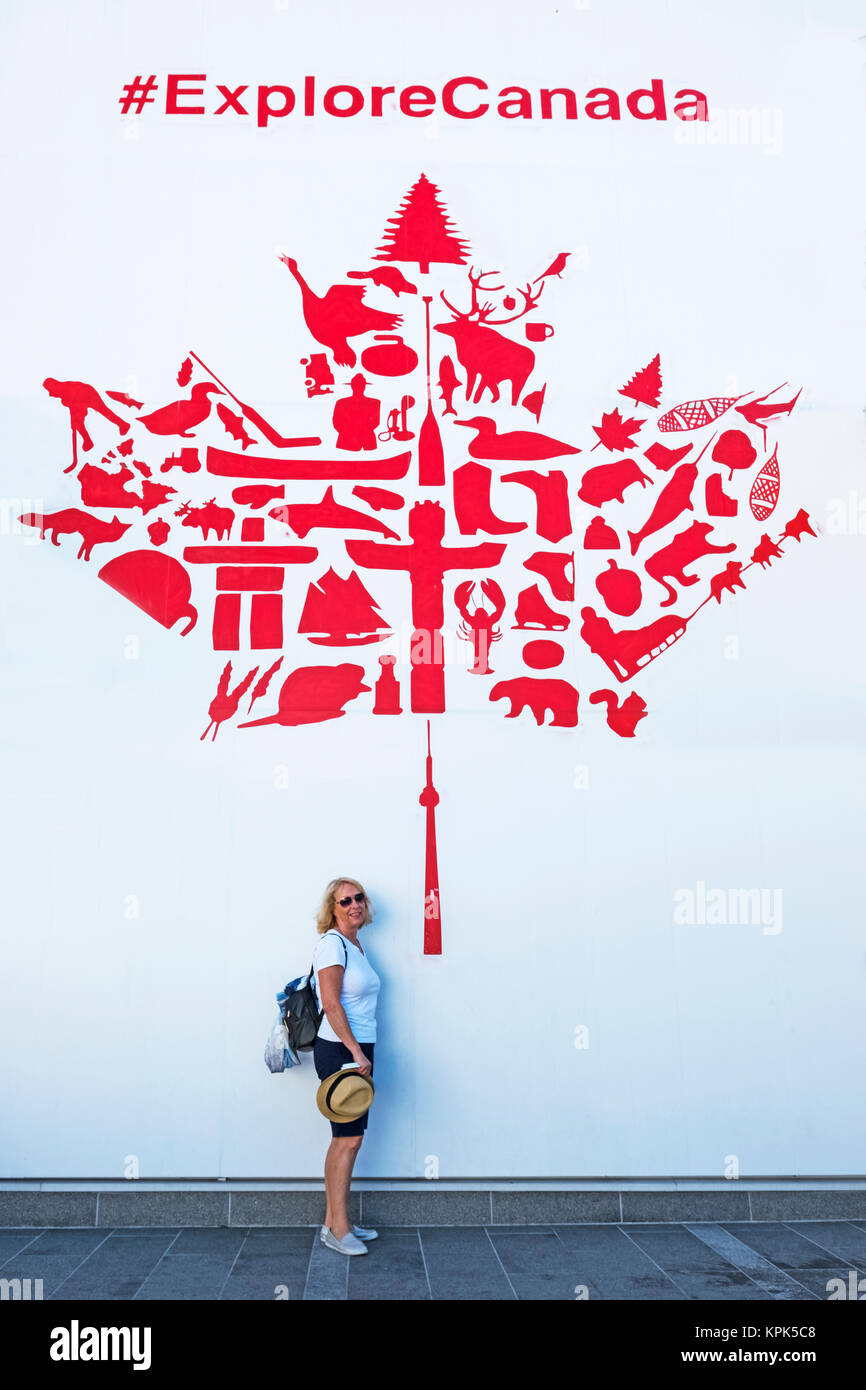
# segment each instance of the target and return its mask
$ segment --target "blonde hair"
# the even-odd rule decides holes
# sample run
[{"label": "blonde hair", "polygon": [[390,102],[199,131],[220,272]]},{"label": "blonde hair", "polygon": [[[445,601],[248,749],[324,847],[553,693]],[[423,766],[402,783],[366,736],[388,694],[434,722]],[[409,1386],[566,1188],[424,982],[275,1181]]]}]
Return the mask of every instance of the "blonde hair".
[{"label": "blonde hair", "polygon": [[318,933],[323,934],[336,926],[334,907],[338,890],[344,883],[353,886],[358,891],[365,893],[366,901],[366,912],[363,925],[370,923],[375,913],[375,908],[362,884],[353,878],[346,876],[341,876],[329,881],[320,907],[316,915],[316,924]]}]

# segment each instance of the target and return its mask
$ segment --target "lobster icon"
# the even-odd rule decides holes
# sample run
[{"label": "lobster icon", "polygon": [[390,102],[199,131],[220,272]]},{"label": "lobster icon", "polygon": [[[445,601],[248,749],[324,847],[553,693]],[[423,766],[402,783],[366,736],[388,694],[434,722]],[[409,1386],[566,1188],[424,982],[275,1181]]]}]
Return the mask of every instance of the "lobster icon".
[{"label": "lobster icon", "polygon": [[473,643],[473,663],[469,674],[489,675],[493,673],[488,660],[490,644],[501,638],[502,632],[495,626],[505,610],[505,597],[501,588],[493,579],[486,578],[481,581],[481,588],[485,597],[493,606],[490,612],[478,603],[470,612],[469,603],[476,582],[469,580],[458,585],[454,593],[455,602],[463,619],[458,629],[458,636]]}]

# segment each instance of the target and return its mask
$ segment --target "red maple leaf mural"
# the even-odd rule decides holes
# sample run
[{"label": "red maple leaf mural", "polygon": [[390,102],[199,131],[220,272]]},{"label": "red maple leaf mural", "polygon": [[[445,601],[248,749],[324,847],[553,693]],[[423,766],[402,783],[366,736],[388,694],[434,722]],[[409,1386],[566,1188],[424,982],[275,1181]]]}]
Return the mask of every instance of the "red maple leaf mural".
[{"label": "red maple leaf mural", "polygon": [[[352,284],[338,283],[342,269],[321,272],[318,292],[287,256],[311,430],[302,436],[241,398],[191,350],[182,362],[176,389],[144,402],[105,386],[45,377],[44,390],[68,415],[72,461],[63,484],[82,505],[19,517],[63,553],[87,564],[96,548],[99,579],[163,627],[203,647],[208,663],[191,735],[202,741],[222,727],[242,741],[292,736],[291,729],[359,713],[382,717],[446,715],[457,694],[480,694],[491,715],[568,730],[602,719],[616,736],[639,741],[650,711],[639,690],[622,690],[681,639],[704,606],[741,601],[749,586],[814,529],[803,507],[772,535],[759,533],[784,491],[778,440],[765,437],[791,414],[800,392],[774,405],[752,390],[735,397],[687,395],[714,383],[679,383],[665,412],[648,420],[601,408],[601,424],[583,425],[567,399],[562,418],[538,427],[542,410],[555,408],[546,358],[560,340],[532,315],[543,292],[545,320],[554,318],[558,275],[566,270],[565,252],[539,277],[528,267],[516,282],[470,265],[456,290],[453,267],[466,265],[465,243],[451,227],[436,187],[422,174],[406,197],[375,259],[449,265],[452,277],[422,296],[395,269],[348,271]],[[427,741],[425,950],[441,950],[432,763]],[[661,361],[657,355],[615,392],[655,411],[662,397]],[[401,622],[412,633],[407,660],[379,646],[395,639]],[[443,656],[446,635],[471,650],[464,670]],[[626,455],[585,469],[576,461],[589,447]],[[573,517],[576,508],[595,508],[591,524]],[[720,418],[736,405],[736,430]],[[182,489],[151,480],[168,473]],[[574,545],[584,547],[578,581]],[[672,431],[683,444],[662,444]]]},{"label": "red maple leaf mural", "polygon": [[602,422],[600,426],[593,426],[594,431],[598,436],[598,442],[592,447],[597,448],[602,443],[610,452],[636,447],[636,441],[632,437],[646,421],[633,418],[623,419],[618,408],[610,412],[602,414]]}]

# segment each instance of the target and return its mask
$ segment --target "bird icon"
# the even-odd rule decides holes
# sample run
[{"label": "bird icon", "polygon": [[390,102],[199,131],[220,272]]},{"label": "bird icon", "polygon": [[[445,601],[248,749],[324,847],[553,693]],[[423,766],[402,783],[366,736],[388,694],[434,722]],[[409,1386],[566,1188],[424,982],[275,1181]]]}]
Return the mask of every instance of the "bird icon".
[{"label": "bird icon", "polygon": [[498,434],[495,421],[487,417],[474,417],[468,420],[454,420],[455,424],[472,428],[477,431],[476,438],[468,445],[468,451],[472,458],[514,460],[537,460],[581,452],[579,448],[537,432],[519,430]]},{"label": "bird icon", "polygon": [[572,253],[564,252],[558,254],[548,268],[535,280],[531,283],[538,283],[538,281],[550,276],[556,276],[556,278],[561,278],[561,274],[565,267],[567,257]]},{"label": "bird icon", "polygon": [[370,332],[389,332],[402,322],[402,317],[371,308],[363,302],[366,287],[362,285],[333,285],[320,297],[314,293],[299,272],[296,259],[281,255],[280,260],[287,266],[300,287],[304,320],[312,336],[321,344],[332,351],[337,364],[343,366],[355,366],[356,354],[347,342],[347,338]]},{"label": "bird icon", "polygon": [[209,383],[201,383],[192,387],[190,399],[176,401],[147,414],[137,417],[151,433],[163,435],[176,435],[186,438],[192,437],[189,431],[207,418],[211,409],[210,393],[223,394],[216,385]]},{"label": "bird icon", "polygon": [[369,279],[377,287],[383,286],[389,289],[398,297],[401,293],[410,294],[418,294],[417,286],[408,281],[399,269],[393,266],[384,266],[365,271],[347,271],[348,278],[355,279]]}]

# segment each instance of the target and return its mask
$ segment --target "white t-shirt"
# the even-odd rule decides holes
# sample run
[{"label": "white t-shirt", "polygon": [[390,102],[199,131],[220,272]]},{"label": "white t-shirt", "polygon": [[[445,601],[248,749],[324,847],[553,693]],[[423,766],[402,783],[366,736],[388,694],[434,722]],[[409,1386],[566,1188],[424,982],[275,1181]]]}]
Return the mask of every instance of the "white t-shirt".
[{"label": "white t-shirt", "polygon": [[[319,982],[319,970],[333,965],[345,965],[340,1000],[352,1032],[359,1044],[376,1042],[376,1008],[380,979],[362,950],[332,928],[319,939],[314,954],[315,988],[321,1007],[321,994]],[[317,1036],[336,1042],[340,1040],[324,1014]]]}]

